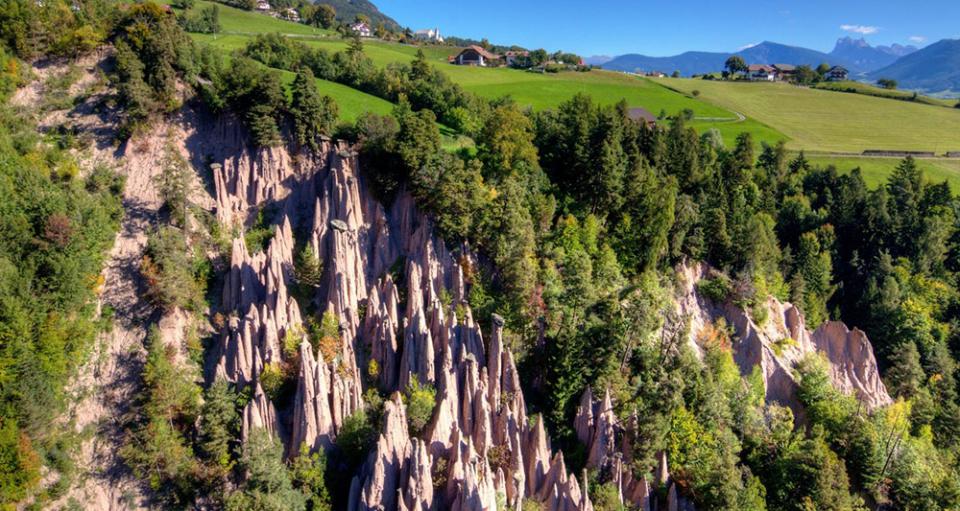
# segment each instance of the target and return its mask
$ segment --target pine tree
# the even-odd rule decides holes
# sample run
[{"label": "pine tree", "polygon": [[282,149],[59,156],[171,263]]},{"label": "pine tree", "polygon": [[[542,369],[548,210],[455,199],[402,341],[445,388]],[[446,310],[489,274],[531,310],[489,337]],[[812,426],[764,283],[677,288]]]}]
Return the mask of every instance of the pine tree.
[{"label": "pine tree", "polygon": [[294,266],[294,276],[298,284],[309,287],[316,288],[320,286],[323,271],[322,264],[310,245],[308,244],[297,256]]},{"label": "pine tree", "polygon": [[322,134],[331,135],[338,116],[338,108],[333,99],[328,96],[321,96],[317,88],[316,81],[312,72],[309,68],[304,67],[297,75],[291,86],[291,112],[295,137],[299,144],[317,150],[319,146],[318,135]]},{"label": "pine tree", "polygon": [[909,399],[916,395],[924,381],[924,374],[916,344],[912,341],[906,341],[891,355],[891,365],[886,374],[888,389],[894,396]]},{"label": "pine tree", "polygon": [[234,440],[237,436],[239,415],[236,408],[236,396],[230,389],[226,380],[219,378],[205,391],[205,398],[201,415],[200,432],[201,439],[200,444],[206,458],[225,471],[229,470],[233,464],[232,454]]}]

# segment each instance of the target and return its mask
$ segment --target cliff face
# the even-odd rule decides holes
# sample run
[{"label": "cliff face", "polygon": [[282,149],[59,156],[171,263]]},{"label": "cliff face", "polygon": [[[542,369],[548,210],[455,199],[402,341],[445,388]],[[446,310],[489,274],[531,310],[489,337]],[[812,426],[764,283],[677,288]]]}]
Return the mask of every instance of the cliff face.
[{"label": "cliff face", "polygon": [[793,374],[793,367],[809,353],[822,354],[829,363],[831,381],[840,391],[855,395],[869,410],[892,402],[881,379],[872,347],[864,333],[858,329],[850,330],[843,323],[834,321],[826,322],[813,331],[808,330],[802,313],[794,305],[769,297],[764,305],[767,320],[759,322],[746,311],[730,303],[716,304],[698,292],[697,283],[709,275],[711,269],[700,263],[679,268],[680,283],[676,305],[677,315],[689,319],[690,342],[698,348],[699,337],[706,327],[722,318],[732,328],[735,334],[733,344],[734,358],[744,375],[750,374],[755,366],[760,366],[764,380],[767,401],[789,406],[797,417],[803,418],[803,410],[796,396],[798,386]]},{"label": "cliff face", "polygon": [[[328,143],[315,155],[290,155],[284,150],[240,151],[213,168],[218,220],[235,226],[248,221],[254,208],[270,205],[279,219],[267,251],[251,254],[241,238],[234,239],[230,267],[223,290],[223,310],[228,312],[211,369],[213,376],[255,389],[243,415],[243,438],[254,428],[266,428],[282,438],[291,457],[303,442],[315,449],[330,449],[346,418],[363,407],[363,390],[371,384],[392,395],[384,406],[383,428],[373,450],[351,485],[349,509],[495,509],[499,503],[516,508],[524,498],[544,502],[552,509],[593,509],[577,477],[566,470],[562,454],[553,454],[542,420],[528,418],[512,354],[503,346],[501,318],[494,317],[489,342],[485,342],[465,299],[468,286],[461,263],[474,258],[466,246],[452,251],[434,234],[430,221],[416,210],[411,197],[401,194],[389,211],[371,197],[357,171],[356,155],[345,145]],[[332,311],[339,320],[340,346],[329,361],[306,340],[299,306],[290,295],[296,231],[324,264],[323,280],[313,299],[321,311]],[[299,364],[295,402],[290,413],[280,414],[260,386],[259,377],[265,366],[289,359]],[[437,404],[430,422],[418,438],[409,437],[405,407],[398,393],[414,379],[437,389]],[[296,355],[284,346],[297,345]]]}]

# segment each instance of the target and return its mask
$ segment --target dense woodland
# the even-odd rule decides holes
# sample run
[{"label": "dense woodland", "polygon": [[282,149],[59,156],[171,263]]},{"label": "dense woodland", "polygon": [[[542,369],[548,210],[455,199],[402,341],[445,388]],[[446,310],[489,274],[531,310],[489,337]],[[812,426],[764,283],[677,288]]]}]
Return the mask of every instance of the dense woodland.
[{"label": "dense woodland", "polygon": [[[0,424],[0,503],[10,507],[38,490],[41,464],[56,468],[64,480],[43,491],[53,499],[69,485],[71,436],[49,425],[64,406],[63,388],[100,329],[109,328],[109,310],[94,314],[98,272],[120,216],[120,183],[108,168],[81,174],[65,150],[74,142],[68,133],[37,134],[5,100],[29,79],[27,62],[43,56],[72,58],[108,43],[115,49],[112,75],[125,138],[182,106],[181,84],[210,111],[238,115],[256,145],[311,145],[317,132],[355,141],[370,185],[385,203],[404,190],[412,194],[449,241],[468,241],[483,257],[470,276],[470,304],[483,325],[494,312],[506,317],[509,346],[517,353],[530,406],[545,416],[551,436],[577,471],[586,460],[571,428],[576,402],[587,385],[610,388],[623,418],[636,410],[641,422],[635,472],[648,473],[656,451],[667,451],[679,487],[702,509],[786,510],[955,509],[960,505],[960,406],[957,382],[960,245],[956,198],[945,183],[929,183],[910,158],[903,161],[884,186],[869,190],[859,173],[816,167],[781,146],[759,146],[746,134],[728,148],[716,131],[697,133],[680,115],[651,127],[628,119],[627,105],[601,106],[580,95],[554,110],[531,112],[507,98],[489,102],[466,93],[419,57],[408,65],[375,68],[357,41],[333,56],[278,36],[262,36],[230,58],[192,44],[176,17],[153,3],[84,2],[78,11],[59,1],[10,0],[0,8],[3,111],[0,144]],[[150,334],[142,393],[123,456],[164,506],[185,507],[198,499],[223,509],[329,509],[342,501],[346,475],[360,464],[377,428],[379,395],[369,393],[370,410],[350,418],[331,455],[307,454],[286,465],[277,439],[254,436],[238,445],[239,411],[249,396],[219,382],[204,388],[193,375],[175,369],[157,333]],[[769,294],[799,305],[811,326],[834,317],[868,332],[895,404],[870,414],[830,385],[824,362],[812,356],[796,367],[809,424],[796,428],[790,409],[765,403],[759,374],[742,377],[731,356],[732,330],[721,323],[702,340],[705,356],[698,361],[680,333],[659,335],[673,297],[676,264],[705,260],[719,271],[700,291],[719,302],[732,301],[764,322],[762,303]],[[191,210],[180,185],[186,164],[170,157],[161,183],[170,221],[151,236],[144,268],[156,307],[202,310],[210,266],[182,229]],[[315,76],[337,81],[397,102],[392,116],[364,115],[353,125],[338,124],[336,104],[317,90]],[[433,389],[408,388],[413,432],[432,411]],[[620,508],[606,474],[592,474],[590,492],[597,509]],[[441,149],[438,121],[475,140],[475,147],[454,153]],[[311,338],[330,337],[329,317],[310,320]],[[264,65],[299,73],[287,89]],[[320,270],[297,264],[299,285],[310,285]],[[283,392],[283,375],[278,373],[275,392]]]}]

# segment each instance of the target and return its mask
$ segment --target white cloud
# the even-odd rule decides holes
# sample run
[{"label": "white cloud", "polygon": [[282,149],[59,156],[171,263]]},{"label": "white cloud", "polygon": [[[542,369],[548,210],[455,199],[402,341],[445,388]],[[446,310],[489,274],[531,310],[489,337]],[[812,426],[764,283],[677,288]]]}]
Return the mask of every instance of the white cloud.
[{"label": "white cloud", "polygon": [[873,34],[879,31],[879,27],[871,26],[848,24],[843,24],[840,28],[845,31],[859,34],[864,35],[868,35]]},{"label": "white cloud", "polygon": [[924,36],[911,36],[908,38],[910,42],[917,43],[922,43],[926,41],[928,39]]},{"label": "white cloud", "polygon": [[750,43],[737,48],[737,51],[741,51],[754,47],[761,43]]}]

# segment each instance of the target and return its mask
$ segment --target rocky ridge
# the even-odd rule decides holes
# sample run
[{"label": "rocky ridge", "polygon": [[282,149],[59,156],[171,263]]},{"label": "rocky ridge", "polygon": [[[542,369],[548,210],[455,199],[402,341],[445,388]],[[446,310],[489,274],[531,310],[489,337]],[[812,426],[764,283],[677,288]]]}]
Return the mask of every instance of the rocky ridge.
[{"label": "rocky ridge", "polygon": [[[794,306],[770,297],[764,305],[766,321],[758,322],[748,312],[730,303],[716,304],[698,291],[697,284],[711,275],[712,269],[701,263],[678,267],[679,283],[674,305],[677,318],[686,323],[689,344],[699,353],[704,334],[722,320],[732,327],[734,336],[732,348],[735,360],[744,376],[749,375],[758,364],[762,372],[767,402],[788,406],[802,422],[805,412],[797,397],[798,384],[793,373],[794,365],[810,353],[822,354],[829,363],[830,378],[834,386],[843,392],[855,395],[869,410],[892,403],[881,380],[872,348],[865,334],[858,329],[850,330],[842,322],[828,321],[812,332],[806,329],[802,313]],[[664,502],[656,498],[656,488],[666,488],[666,510],[693,510],[693,504],[681,495],[670,475],[666,453],[660,453],[656,469],[643,477],[635,477],[630,465],[633,460],[632,447],[629,439],[635,437],[636,414],[623,421],[617,417],[609,390],[598,400],[589,386],[582,396],[577,411],[574,426],[578,439],[586,447],[587,467],[609,475],[617,490],[620,503],[645,511],[663,509]]]},{"label": "rocky ridge", "polygon": [[[551,510],[593,509],[581,481],[567,470],[561,453],[553,453],[542,420],[528,418],[513,357],[503,344],[501,319],[494,316],[487,344],[466,300],[469,281],[463,266],[474,258],[467,246],[451,250],[434,234],[429,220],[417,211],[410,196],[400,193],[389,212],[368,193],[358,172],[356,155],[346,145],[326,142],[319,153],[290,155],[283,149],[244,151],[213,167],[218,219],[233,224],[247,222],[253,210],[271,203],[279,213],[274,236],[266,251],[251,254],[241,238],[234,240],[222,301],[228,316],[216,349],[212,375],[255,390],[243,413],[243,438],[254,428],[264,428],[280,436],[292,457],[303,443],[314,449],[330,449],[346,418],[363,407],[363,390],[372,385],[391,395],[384,405],[383,428],[368,459],[352,482],[349,509],[494,509],[503,505],[517,509],[524,498],[544,502]],[[298,304],[291,296],[294,232],[302,233],[324,265],[323,281],[312,299],[316,305],[335,314],[340,324],[340,346],[329,360],[306,339]],[[294,409],[284,417],[265,394],[258,379],[265,366],[294,358],[300,360]],[[410,438],[405,408],[398,392],[414,379],[437,389],[437,403],[430,423],[419,436]],[[283,347],[298,344],[295,355]],[[447,482],[436,485],[435,476]]]},{"label": "rocky ridge", "polygon": [[710,276],[712,269],[701,263],[681,266],[678,270],[680,282],[676,300],[676,313],[688,321],[691,343],[698,350],[701,333],[722,318],[733,329],[734,337],[733,347],[734,358],[743,375],[749,375],[758,364],[762,372],[767,401],[790,407],[796,417],[803,420],[803,410],[796,396],[798,385],[793,373],[794,366],[811,352],[823,355],[829,363],[831,381],[839,390],[856,396],[868,410],[893,403],[880,377],[873,350],[865,333],[855,328],[851,331],[843,322],[827,321],[812,332],[807,329],[803,315],[796,306],[769,297],[763,307],[766,317],[766,321],[758,321],[747,311],[731,303],[716,304],[697,290],[697,283]]}]

